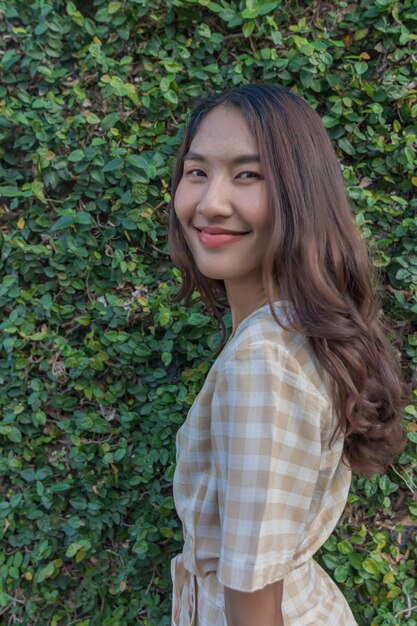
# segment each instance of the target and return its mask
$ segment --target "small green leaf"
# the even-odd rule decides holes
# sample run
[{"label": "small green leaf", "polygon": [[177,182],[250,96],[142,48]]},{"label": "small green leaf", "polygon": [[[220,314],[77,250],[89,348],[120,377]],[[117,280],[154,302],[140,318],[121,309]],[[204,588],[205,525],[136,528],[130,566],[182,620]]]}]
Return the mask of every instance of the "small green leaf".
[{"label": "small green leaf", "polygon": [[130,155],[127,160],[128,165],[129,165],[137,169],[147,172],[148,166],[148,162],[143,156],[139,155]]},{"label": "small green leaf", "polygon": [[84,151],[80,149],[76,149],[69,154],[68,159],[71,162],[78,162],[82,161],[85,157]]},{"label": "small green leaf", "polygon": [[338,565],[334,571],[334,577],[336,581],[337,582],[341,583],[346,581],[348,573],[348,568],[344,565]]},{"label": "small green leaf", "polygon": [[25,191],[25,192],[16,187],[8,186],[0,186],[0,197],[12,197],[29,196],[31,195],[31,191]]},{"label": "small green leaf", "polygon": [[331,128],[340,124],[340,120],[334,117],[326,115],[325,115],[321,118],[323,125],[327,128]]},{"label": "small green leaf", "polygon": [[100,125],[104,130],[108,130],[116,125],[116,123],[120,121],[120,115],[116,112],[112,112],[105,116],[101,121]]},{"label": "small green leaf", "polygon": [[38,583],[42,583],[45,579],[49,578],[54,574],[55,570],[54,564],[51,562],[45,566],[41,568],[40,569],[37,575],[37,579]]},{"label": "small green leaf", "polygon": [[354,68],[357,74],[360,75],[364,74],[367,70],[368,69],[368,65],[366,62],[362,61],[363,62],[357,62],[354,64]]},{"label": "small green leaf", "polygon": [[0,591],[0,606],[5,607],[9,604],[10,604],[10,595],[2,591]]},{"label": "small green leaf", "polygon": [[164,94],[164,98],[170,103],[174,105],[177,105],[178,103],[178,97],[176,93],[176,92],[171,89],[170,89]]},{"label": "small green leaf", "polygon": [[198,326],[206,324],[209,320],[208,316],[198,313],[193,313],[188,317],[187,322],[188,324],[194,326]]},{"label": "small green leaf", "polygon": [[102,171],[105,172],[110,172],[120,168],[123,163],[123,159],[119,157],[116,158],[111,160],[103,167]]},{"label": "small green leaf", "polygon": [[355,150],[350,141],[345,138],[341,138],[338,142],[339,145],[342,150],[346,153],[352,156],[355,155]]},{"label": "small green leaf", "polygon": [[417,517],[417,505],[411,504],[409,504],[408,507],[410,512],[413,516]]},{"label": "small green leaf", "polygon": [[268,0],[246,0],[246,8],[241,12],[241,16],[245,19],[252,19],[257,17],[261,15],[265,15],[277,9],[277,2]]},{"label": "small green leaf", "polygon": [[400,268],[397,272],[395,276],[396,279],[399,280],[408,280],[410,277],[410,272],[408,269],[404,268]]},{"label": "small green leaf", "polygon": [[253,20],[249,20],[244,23],[242,29],[243,35],[248,38],[249,37],[250,37],[253,32],[255,27],[255,23]]},{"label": "small green leaf", "polygon": [[86,212],[79,212],[75,214],[74,219],[74,223],[88,225],[93,223],[94,221],[91,214]]},{"label": "small green leaf", "polygon": [[114,1],[110,2],[107,8],[110,15],[114,14],[115,13],[119,10],[121,6],[121,2],[119,1]]},{"label": "small green leaf", "polygon": [[72,557],[82,548],[82,544],[77,542],[74,542],[70,544],[65,554],[66,556],[71,558]]},{"label": "small green leaf", "polygon": [[368,34],[369,30],[368,28],[360,28],[354,32],[353,37],[355,41],[358,41],[364,38]]},{"label": "small green leaf", "polygon": [[72,215],[62,215],[51,227],[51,232],[55,232],[63,229],[74,224],[74,216]]},{"label": "small green leaf", "polygon": [[13,442],[16,443],[20,443],[22,440],[22,434],[20,430],[17,427],[11,426],[9,431],[7,434],[8,439]]},{"label": "small green leaf", "polygon": [[352,551],[353,553],[353,548],[351,544],[347,541],[340,541],[337,545],[337,547],[338,551],[342,554],[350,554]]},{"label": "small green leaf", "polygon": [[72,507],[78,510],[84,510],[87,508],[87,504],[86,499],[82,496],[78,495],[80,496],[76,496],[69,501]]},{"label": "small green leaf", "polygon": [[95,113],[91,112],[90,112],[86,115],[86,119],[88,123],[93,124],[98,124],[100,123],[100,119]]},{"label": "small green leaf", "polygon": [[[47,31],[47,25],[44,23],[39,23],[34,30],[34,34],[37,36],[41,35]],[[4,60],[4,57],[3,58]]]},{"label": "small green leaf", "polygon": [[366,558],[362,563],[362,567],[366,572],[371,574],[376,575],[380,573],[380,566],[373,559],[369,558]]}]

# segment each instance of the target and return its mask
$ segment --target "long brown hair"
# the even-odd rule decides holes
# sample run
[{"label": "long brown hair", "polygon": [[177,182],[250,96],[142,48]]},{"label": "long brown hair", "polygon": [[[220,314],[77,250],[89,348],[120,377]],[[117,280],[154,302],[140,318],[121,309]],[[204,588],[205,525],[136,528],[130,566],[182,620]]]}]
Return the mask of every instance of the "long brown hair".
[{"label": "long brown hair", "polygon": [[263,175],[266,181],[272,208],[271,239],[264,258],[263,283],[272,313],[278,324],[283,325],[277,317],[273,305],[274,286],[278,286],[280,299],[290,302],[295,313],[286,327],[308,337],[318,362],[329,375],[332,396],[339,423],[333,438],[341,431],[344,437],[343,460],[353,470],[368,477],[382,473],[407,444],[402,426],[401,411],[405,386],[401,381],[399,366],[387,338],[389,329],[382,317],[376,289],[377,282],[368,255],[366,246],[354,223],[340,167],[334,149],[318,114],[300,97],[284,88],[259,84],[238,87],[221,94],[211,95],[195,104],[184,134],[173,175],[168,243],[172,259],[182,273],[182,286],[175,299],[189,303],[196,288],[202,300],[222,329],[222,344],[225,340],[225,330],[221,315],[225,302],[224,281],[207,278],[198,271],[174,210],[175,193],[182,176],[184,158],[203,118],[217,106],[239,107],[258,144]]}]

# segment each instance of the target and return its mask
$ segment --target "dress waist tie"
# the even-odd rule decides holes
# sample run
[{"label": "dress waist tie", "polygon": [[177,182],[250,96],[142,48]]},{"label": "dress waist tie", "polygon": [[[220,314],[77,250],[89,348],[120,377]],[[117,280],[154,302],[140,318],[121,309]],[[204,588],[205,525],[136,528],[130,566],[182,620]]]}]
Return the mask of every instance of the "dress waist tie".
[{"label": "dress waist tie", "polygon": [[171,576],[173,584],[172,601],[172,615],[171,626],[196,626],[197,622],[196,604],[197,602],[197,585],[195,576],[184,567],[182,553],[181,553],[171,560]]}]

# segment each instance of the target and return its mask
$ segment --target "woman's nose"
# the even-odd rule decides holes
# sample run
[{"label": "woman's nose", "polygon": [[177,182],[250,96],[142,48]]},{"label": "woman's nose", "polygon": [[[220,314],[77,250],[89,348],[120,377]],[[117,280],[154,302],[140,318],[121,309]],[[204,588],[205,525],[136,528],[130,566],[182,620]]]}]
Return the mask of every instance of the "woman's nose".
[{"label": "woman's nose", "polygon": [[204,189],[196,208],[197,212],[207,217],[213,217],[216,215],[227,216],[231,215],[233,211],[225,183],[219,179],[214,179],[204,184]]}]

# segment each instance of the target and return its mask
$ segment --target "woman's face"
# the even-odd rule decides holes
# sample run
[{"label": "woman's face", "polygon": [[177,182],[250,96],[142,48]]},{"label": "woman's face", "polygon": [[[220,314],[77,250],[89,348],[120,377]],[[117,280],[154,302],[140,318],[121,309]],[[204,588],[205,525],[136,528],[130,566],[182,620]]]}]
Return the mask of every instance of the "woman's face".
[{"label": "woman's face", "polygon": [[265,181],[262,174],[257,143],[250,131],[240,110],[234,107],[217,107],[205,117],[191,143],[189,151],[185,156],[183,174],[174,198],[174,208],[198,269],[208,278],[225,280],[226,288],[228,282],[248,287],[256,281],[260,282],[262,262],[271,234],[271,213]]}]

